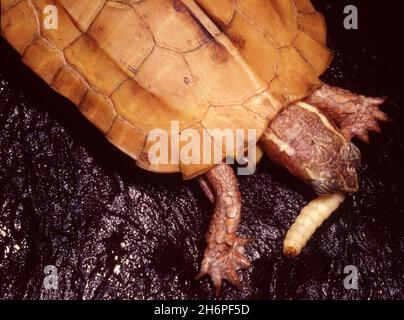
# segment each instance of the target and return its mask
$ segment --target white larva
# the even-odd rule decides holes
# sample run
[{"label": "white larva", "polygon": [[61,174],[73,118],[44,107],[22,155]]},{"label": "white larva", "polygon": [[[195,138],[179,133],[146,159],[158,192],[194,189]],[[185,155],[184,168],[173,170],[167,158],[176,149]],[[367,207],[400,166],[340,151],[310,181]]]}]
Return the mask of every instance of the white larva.
[{"label": "white larva", "polygon": [[335,194],[323,195],[310,202],[307,206],[302,209],[300,214],[297,218],[295,222],[290,228],[286,235],[283,246],[283,251],[286,256],[290,257],[294,257],[300,254],[300,253],[308,241],[314,233],[331,214],[337,210],[340,205],[345,199],[345,194],[341,193],[337,193]]}]

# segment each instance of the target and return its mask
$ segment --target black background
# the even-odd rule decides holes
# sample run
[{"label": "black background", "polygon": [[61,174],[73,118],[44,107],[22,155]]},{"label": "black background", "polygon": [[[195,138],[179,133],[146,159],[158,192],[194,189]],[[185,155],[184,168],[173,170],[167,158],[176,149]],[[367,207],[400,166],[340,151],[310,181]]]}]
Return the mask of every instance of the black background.
[{"label": "black background", "polygon": [[[212,209],[194,181],[184,183],[178,175],[158,175],[145,172],[135,166],[133,161],[112,147],[79,113],[73,105],[54,93],[20,62],[16,53],[1,38],[0,87],[0,298],[137,299],[213,299],[212,283],[206,277],[201,283],[193,280],[201,262],[204,245],[203,235],[207,229]],[[329,30],[329,45],[335,53],[335,61],[323,78],[328,83],[373,96],[389,96],[384,109],[394,121],[383,125],[383,134],[371,136],[371,145],[357,143],[363,152],[364,166],[361,172],[361,188],[319,231],[299,258],[291,262],[282,256],[281,247],[284,235],[300,208],[315,196],[310,189],[267,160],[262,161],[255,176],[239,178],[244,207],[240,233],[258,239],[246,249],[254,267],[241,273],[244,286],[241,292],[226,283],[222,297],[226,299],[392,299],[404,299],[404,181],[403,100],[404,54],[402,30],[404,26],[400,1],[317,1],[313,3],[325,15]],[[47,265],[57,265],[59,273],[59,290],[47,291],[42,288],[43,268]],[[348,4],[356,4],[359,11],[359,30],[344,30],[343,25],[343,7]],[[351,263],[359,268],[359,290],[344,290],[342,269]]]}]

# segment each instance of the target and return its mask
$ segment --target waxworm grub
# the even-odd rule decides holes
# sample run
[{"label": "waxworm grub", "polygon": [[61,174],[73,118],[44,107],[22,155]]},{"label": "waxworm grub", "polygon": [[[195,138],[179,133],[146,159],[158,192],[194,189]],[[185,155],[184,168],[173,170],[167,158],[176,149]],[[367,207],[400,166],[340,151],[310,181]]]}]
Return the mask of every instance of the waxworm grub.
[{"label": "waxworm grub", "polygon": [[307,206],[302,209],[300,214],[287,233],[283,245],[283,251],[286,256],[291,257],[295,257],[300,254],[300,253],[314,233],[318,227],[320,227],[325,220],[330,217],[333,212],[337,210],[340,205],[345,199],[345,194],[341,193],[337,193],[335,194],[323,195],[310,202]]}]

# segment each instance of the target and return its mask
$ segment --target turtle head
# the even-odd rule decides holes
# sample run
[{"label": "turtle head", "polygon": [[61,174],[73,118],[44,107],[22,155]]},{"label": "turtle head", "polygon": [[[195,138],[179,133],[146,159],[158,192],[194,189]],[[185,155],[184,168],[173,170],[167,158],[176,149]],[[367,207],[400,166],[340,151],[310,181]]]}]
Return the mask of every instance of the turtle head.
[{"label": "turtle head", "polygon": [[319,194],[340,193],[352,193],[358,191],[358,177],[357,173],[361,162],[361,155],[359,149],[344,137],[335,125],[315,107],[304,103],[298,103],[287,107],[272,121],[261,139],[264,149],[271,159],[285,167],[294,175],[303,181],[313,186],[315,191]]},{"label": "turtle head", "polygon": [[324,163],[322,164],[316,163],[315,169],[311,168],[310,176],[314,179],[310,181],[316,193],[321,194],[325,194],[341,192],[348,193],[355,193],[358,189],[358,177],[357,172],[361,164],[361,154],[358,148],[352,142],[346,142],[335,154],[331,163]]}]

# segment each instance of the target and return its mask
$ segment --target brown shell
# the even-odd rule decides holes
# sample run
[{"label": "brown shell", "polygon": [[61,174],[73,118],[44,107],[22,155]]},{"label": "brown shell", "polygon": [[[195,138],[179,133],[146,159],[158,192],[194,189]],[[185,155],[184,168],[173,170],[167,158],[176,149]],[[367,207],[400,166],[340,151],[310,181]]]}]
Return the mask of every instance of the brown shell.
[{"label": "brown shell", "polygon": [[[193,128],[200,132],[204,129],[256,129],[259,137],[279,111],[287,104],[302,99],[320,84],[319,77],[328,66],[331,56],[325,45],[326,31],[323,17],[315,11],[309,0],[113,0],[1,0],[1,34],[23,57],[23,61],[57,91],[75,103],[79,109],[112,143],[134,159],[143,168],[158,172],[182,172],[185,179],[192,178],[208,170],[212,165],[183,164],[153,165],[149,162],[148,151],[152,145],[146,140],[151,129],[161,128],[170,131],[171,121],[180,121],[180,129]],[[59,26],[57,30],[44,29],[44,9],[48,4],[57,6],[59,14]],[[202,150],[209,153],[215,150]]]}]

